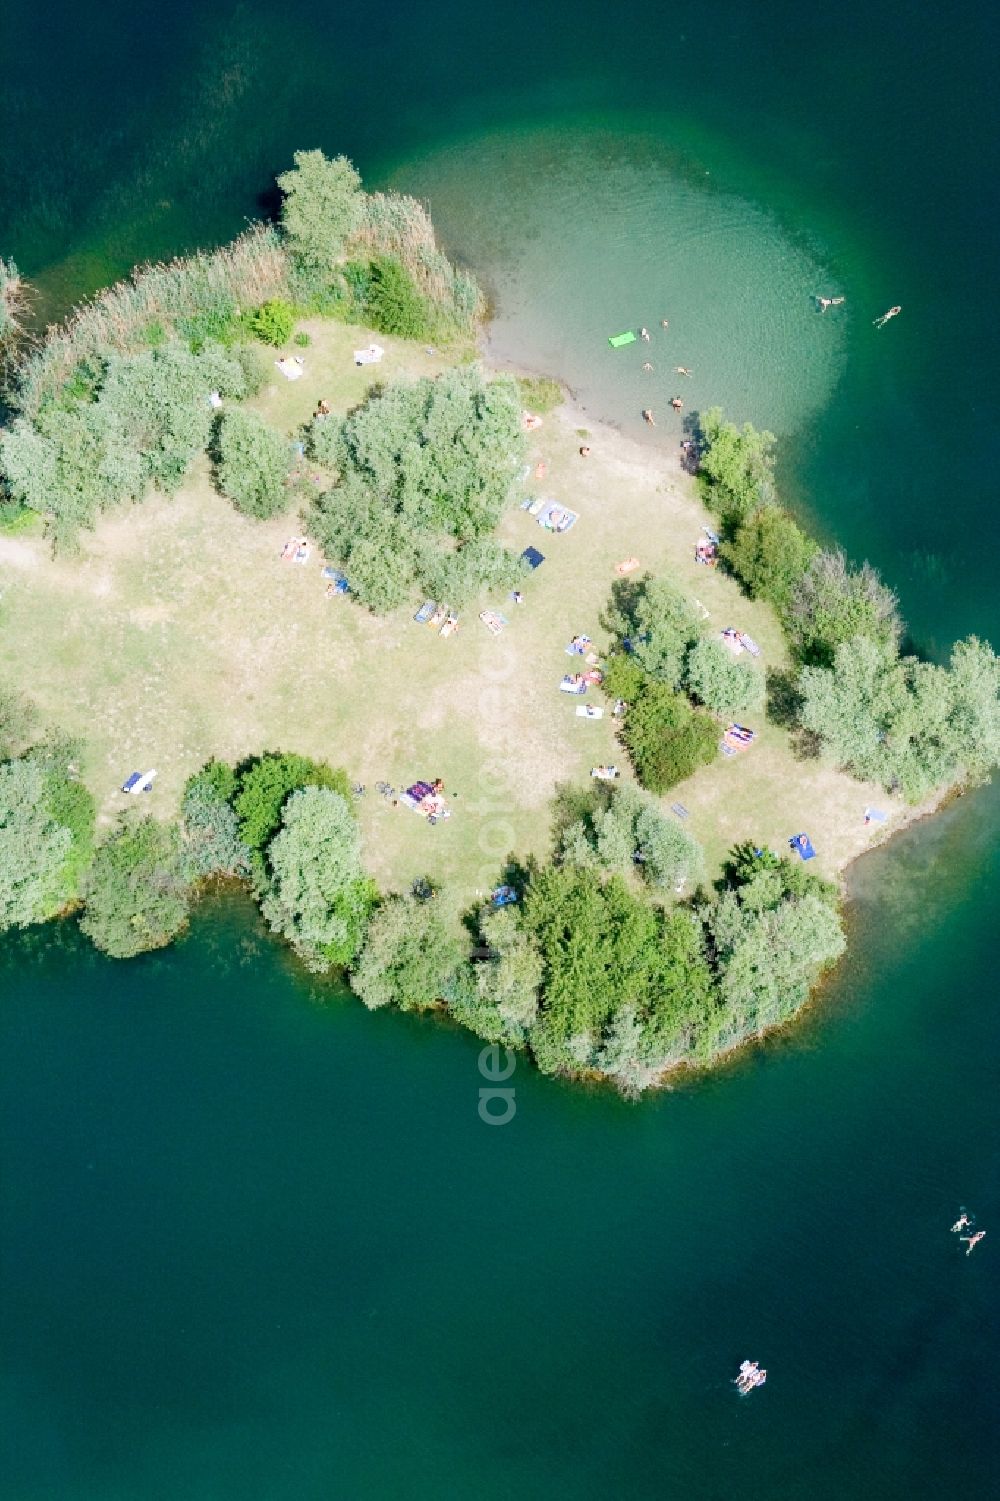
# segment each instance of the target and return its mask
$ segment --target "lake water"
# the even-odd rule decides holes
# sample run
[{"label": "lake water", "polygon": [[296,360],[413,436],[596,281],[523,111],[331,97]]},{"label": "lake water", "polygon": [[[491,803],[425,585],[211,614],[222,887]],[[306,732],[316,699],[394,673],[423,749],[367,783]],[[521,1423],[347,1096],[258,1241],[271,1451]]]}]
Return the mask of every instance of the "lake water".
[{"label": "lake water", "polygon": [[[993,789],[970,797],[855,868],[850,957],[801,1025],[718,1073],[635,1107],[516,1070],[517,1117],[501,1130],[480,1122],[475,1041],[433,1022],[376,1015],[307,983],[236,898],[208,902],[177,949],[124,967],[99,959],[68,930],[45,930],[0,945],[2,1493],[23,1501],[469,1496],[938,1497],[958,1479],[971,1492],[995,1489],[997,1175],[992,932],[1000,803]],[[0,25],[18,67],[2,103],[0,247],[37,280],[51,312],[144,257],[225,238],[268,202],[269,180],[299,145],[348,151],[372,184],[393,183],[426,196],[448,245],[479,268],[495,300],[494,354],[564,376],[590,412],[640,432],[639,407],[664,408],[653,438],[673,446],[671,365],[689,365],[688,407],[715,402],[782,435],[782,487],[817,529],[874,560],[897,587],[916,642],[936,655],[969,630],[997,638],[997,326],[988,302],[999,213],[991,95],[996,15],[891,3],[809,11],[783,0],[756,7],[511,5],[475,14],[449,0],[412,12],[394,5],[106,5],[93,14],[11,0]],[[964,1202],[991,1234],[971,1259],[946,1230]],[[742,1403],[728,1379],[747,1354],[769,1367],[768,1387]],[[607,335],[647,323],[653,375]],[[811,313],[812,292],[845,292],[844,309]],[[898,301],[904,314],[878,334],[869,319]]]}]

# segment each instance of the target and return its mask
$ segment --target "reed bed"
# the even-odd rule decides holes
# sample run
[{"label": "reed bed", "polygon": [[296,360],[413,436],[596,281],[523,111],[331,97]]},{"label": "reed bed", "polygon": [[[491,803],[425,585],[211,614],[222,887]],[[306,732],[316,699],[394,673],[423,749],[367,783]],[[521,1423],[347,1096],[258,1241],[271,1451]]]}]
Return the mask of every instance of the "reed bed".
[{"label": "reed bed", "polygon": [[362,222],[352,236],[349,248],[351,253],[363,252],[369,256],[390,256],[400,261],[413,278],[419,290],[447,316],[463,327],[469,328],[485,311],[485,300],[474,276],[454,267],[438,246],[429,213],[417,200],[405,195],[376,193],[365,195]]}]

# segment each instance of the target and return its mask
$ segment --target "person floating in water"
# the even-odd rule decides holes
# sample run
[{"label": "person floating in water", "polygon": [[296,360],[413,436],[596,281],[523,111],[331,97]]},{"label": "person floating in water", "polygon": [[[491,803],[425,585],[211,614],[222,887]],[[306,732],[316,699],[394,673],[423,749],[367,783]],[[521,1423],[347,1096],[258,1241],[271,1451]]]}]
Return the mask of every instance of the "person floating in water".
[{"label": "person floating in water", "polygon": [[648,373],[652,372],[654,368],[651,362],[648,361],[643,364],[642,369],[644,373]]},{"label": "person floating in water", "polygon": [[684,376],[689,377],[693,376],[691,370],[685,367],[675,367],[675,373]]},{"label": "person floating in water", "polygon": [[648,342],[650,341],[650,335],[648,330],[643,326],[640,330],[640,337],[643,341]]},{"label": "person floating in water", "polygon": [[681,412],[683,409],[683,402],[681,398],[675,395],[671,398],[670,405],[675,412]]},{"label": "person floating in water", "polygon": [[951,1228],[951,1233],[956,1233],[966,1228],[970,1228],[973,1222],[963,1207],[958,1219]]},{"label": "person floating in water", "polygon": [[666,330],[669,326],[669,321],[665,318],[661,320],[661,327]]},{"label": "person floating in water", "polygon": [[874,320],[873,319],[874,326],[878,329],[882,328],[888,321],[898,315],[902,310],[901,306],[895,305],[882,315]]},{"label": "person floating in water", "polygon": [[967,1243],[967,1249],[966,1256],[970,1255],[975,1246],[985,1237],[986,1231],[980,1230],[969,1236],[962,1236],[961,1240]]},{"label": "person floating in water", "polygon": [[653,414],[651,409],[643,409],[642,416],[645,422],[649,425],[655,425]]},{"label": "person floating in water", "polygon": [[814,294],[814,300],[817,306],[818,311],[825,312],[827,308],[843,305],[846,299],[842,295],[837,297],[831,298],[821,296]]}]

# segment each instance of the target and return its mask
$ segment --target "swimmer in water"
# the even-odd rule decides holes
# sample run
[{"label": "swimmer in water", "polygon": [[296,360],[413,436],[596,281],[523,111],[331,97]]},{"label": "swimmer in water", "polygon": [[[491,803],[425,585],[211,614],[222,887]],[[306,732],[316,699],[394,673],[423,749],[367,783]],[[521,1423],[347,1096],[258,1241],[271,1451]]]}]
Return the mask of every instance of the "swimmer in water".
[{"label": "swimmer in water", "polygon": [[670,405],[675,412],[679,412],[683,410],[683,402],[681,398],[675,395],[675,396],[671,398]]},{"label": "swimmer in water", "polygon": [[642,369],[644,373],[648,373],[652,372],[654,368],[651,362],[648,361],[643,364]]},{"label": "swimmer in water", "polygon": [[675,367],[675,373],[684,376],[689,377],[693,376],[691,370],[685,367]]},{"label": "swimmer in water", "polygon": [[643,341],[648,342],[650,341],[650,335],[648,330],[643,326],[640,330],[640,337]]},{"label": "swimmer in water", "polygon": [[961,1240],[967,1243],[967,1249],[966,1256],[970,1255],[975,1246],[985,1237],[986,1232],[981,1230],[970,1236],[962,1236]]},{"label": "swimmer in water", "polygon": [[661,319],[661,326],[664,330],[668,328],[669,324],[667,319]]},{"label": "swimmer in water", "polygon": [[901,306],[895,305],[882,315],[873,321],[875,327],[880,329],[891,319],[898,315],[902,310]]},{"label": "swimmer in water", "polygon": [[642,416],[645,422],[649,425],[655,425],[654,418],[651,409],[643,409]]},{"label": "swimmer in water", "polygon": [[957,1233],[963,1229],[971,1227],[972,1221],[966,1211],[963,1208],[959,1218],[951,1228],[951,1233]]}]

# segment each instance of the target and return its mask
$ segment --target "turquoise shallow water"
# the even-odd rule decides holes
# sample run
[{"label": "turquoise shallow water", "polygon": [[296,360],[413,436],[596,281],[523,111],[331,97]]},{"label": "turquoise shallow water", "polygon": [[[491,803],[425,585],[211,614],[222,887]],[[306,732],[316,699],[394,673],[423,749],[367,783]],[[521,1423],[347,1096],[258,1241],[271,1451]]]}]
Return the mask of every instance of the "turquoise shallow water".
[{"label": "turquoise shallow water", "polygon": [[[377,1015],[311,990],[238,901],[207,904],[183,946],[132,966],[109,966],[60,929],[0,945],[0,1397],[0,1488],[19,1501],[460,1496],[937,1497],[959,1477],[970,1493],[995,1489],[996,1034],[992,942],[999,800],[979,793],[855,869],[851,955],[803,1025],[723,1071],[636,1108],[516,1072],[518,1116],[501,1131],[480,1123],[474,1042],[437,1024]],[[757,7],[521,5],[474,13],[448,0],[412,13],[381,0],[356,14],[334,4],[107,5],[90,15],[12,0],[0,24],[19,67],[0,103],[0,246],[38,279],[49,311],[144,257],[224,238],[266,203],[271,177],[303,143],[351,152],[367,176],[424,192],[451,247],[476,261],[496,297],[495,353],[565,375],[593,413],[638,428],[642,373],[606,349],[615,327],[669,317],[694,404],[714,399],[782,433],[784,489],[819,529],[876,560],[899,589],[916,638],[935,653],[969,629],[996,637],[997,329],[986,304],[999,214],[991,96],[997,17],[894,3],[808,11],[785,0]],[[991,1233],[969,1261],[946,1231],[964,1201]],[[727,1378],[748,1353],[770,1368],[767,1389],[741,1404]],[[846,291],[844,316],[808,314],[809,291]],[[877,336],[866,319],[894,301],[905,315]]]}]

